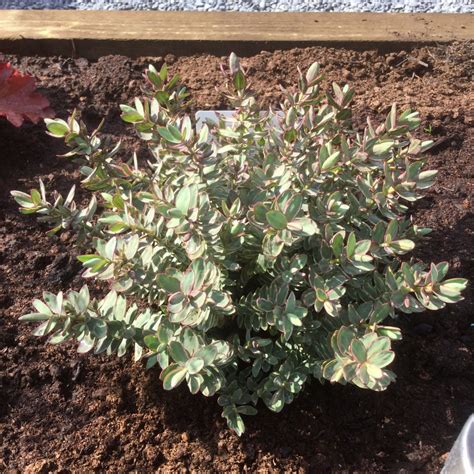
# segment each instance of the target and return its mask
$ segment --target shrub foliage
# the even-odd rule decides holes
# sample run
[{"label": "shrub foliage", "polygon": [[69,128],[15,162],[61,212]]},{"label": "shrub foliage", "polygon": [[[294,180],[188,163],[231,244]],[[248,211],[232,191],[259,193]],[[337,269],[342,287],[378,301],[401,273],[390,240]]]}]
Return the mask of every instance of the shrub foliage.
[{"label": "shrub foliage", "polygon": [[425,170],[419,154],[431,146],[411,136],[420,123],[417,112],[398,113],[394,105],[383,123],[376,127],[369,122],[363,133],[354,130],[351,119],[352,88],[333,84],[331,93],[320,92],[321,75],[315,62],[304,75],[300,71],[297,93],[288,93],[279,110],[262,109],[248,87],[245,75],[236,56],[231,54],[228,72],[230,102],[235,110],[233,120],[207,124],[197,133],[192,120],[185,112],[189,95],[176,76],[170,78],[165,65],[159,72],[151,65],[146,72],[148,87],[143,98],[131,106],[121,105],[123,120],[134,125],[137,134],[148,146],[152,157],[142,164],[135,155],[127,163],[116,158],[120,145],[103,138],[97,129],[90,134],[75,114],[67,120],[46,120],[50,135],[62,138],[71,150],[66,156],[80,163],[81,185],[93,195],[84,208],[74,202],[74,187],[65,198],[56,192],[50,200],[42,183],[29,194],[12,191],[24,214],[36,213],[52,226],[50,233],[72,228],[88,253],[80,256],[85,278],[110,281],[110,291],[101,299],[91,299],[87,285],[78,292],[44,293],[42,300],[34,300],[34,312],[20,319],[41,322],[33,334],[49,336],[49,343],[79,340],[78,351],[124,355],[132,347],[135,360],[146,359],[147,368],[159,365],[164,388],[170,390],[185,382],[191,392],[217,397],[230,427],[240,434],[245,430],[242,415],[254,415],[259,400],[276,413],[293,400],[311,378],[383,391],[396,377],[388,367],[394,358],[390,343],[401,338],[399,328],[384,324],[399,312],[412,313],[438,309],[460,300],[467,280],[459,278],[446,279],[448,264],[443,262],[426,267],[404,257],[429,229],[419,228],[406,216],[409,203],[421,198],[420,193],[432,185],[437,171]]}]

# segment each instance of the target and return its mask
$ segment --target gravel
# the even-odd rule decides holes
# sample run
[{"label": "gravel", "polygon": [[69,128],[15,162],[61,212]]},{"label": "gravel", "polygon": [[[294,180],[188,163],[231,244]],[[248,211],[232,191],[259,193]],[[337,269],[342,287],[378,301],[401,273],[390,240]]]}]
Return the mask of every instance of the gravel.
[{"label": "gravel", "polygon": [[0,0],[0,9],[79,9],[102,10],[143,10],[176,11],[190,10],[199,11],[235,11],[276,12],[291,11],[314,12],[320,11],[333,12],[341,11],[350,12],[421,12],[474,13],[474,0],[160,0],[156,1],[148,0]]}]

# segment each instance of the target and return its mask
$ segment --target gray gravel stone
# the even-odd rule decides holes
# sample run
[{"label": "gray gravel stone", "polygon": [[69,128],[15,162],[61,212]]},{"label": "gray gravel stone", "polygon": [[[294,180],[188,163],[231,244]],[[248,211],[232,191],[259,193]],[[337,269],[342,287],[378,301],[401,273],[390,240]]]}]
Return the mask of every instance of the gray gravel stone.
[{"label": "gray gravel stone", "polygon": [[334,0],[325,1],[315,0],[210,0],[88,0],[0,0],[0,9],[81,9],[102,10],[144,10],[177,11],[189,10],[202,11],[260,11],[264,12],[277,11],[299,11],[314,12],[321,11],[334,12],[339,11],[354,12],[358,11],[367,12],[431,12],[474,13],[474,0]]}]

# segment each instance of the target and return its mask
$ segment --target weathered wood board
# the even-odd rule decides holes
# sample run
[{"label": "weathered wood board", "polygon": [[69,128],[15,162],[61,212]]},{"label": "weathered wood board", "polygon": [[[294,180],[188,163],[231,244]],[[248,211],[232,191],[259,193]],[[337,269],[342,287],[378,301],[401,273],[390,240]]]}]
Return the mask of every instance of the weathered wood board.
[{"label": "weathered wood board", "polygon": [[217,54],[227,54],[231,49],[242,55],[251,54],[262,49],[274,49],[286,47],[316,45],[353,47],[358,49],[372,47],[383,49],[401,48],[409,45],[474,40],[474,15],[464,14],[322,13],[249,13],[227,12],[163,12],[36,10],[0,10],[0,51],[24,54],[52,54],[76,55],[94,58],[106,54],[121,54],[133,57],[167,53],[184,54],[207,52]]}]

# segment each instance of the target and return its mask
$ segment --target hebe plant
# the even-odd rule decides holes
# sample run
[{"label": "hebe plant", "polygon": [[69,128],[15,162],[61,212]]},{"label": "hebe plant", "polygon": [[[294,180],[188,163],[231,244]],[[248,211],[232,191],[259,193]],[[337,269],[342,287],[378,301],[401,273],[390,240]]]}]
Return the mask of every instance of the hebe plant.
[{"label": "hebe plant", "polygon": [[159,72],[151,65],[146,72],[148,87],[142,100],[136,99],[133,107],[121,105],[123,121],[133,124],[139,137],[147,143],[152,157],[142,166],[135,155],[128,163],[115,158],[119,147],[100,137],[97,129],[89,135],[85,125],[73,116],[67,120],[46,120],[50,135],[63,138],[81,167],[82,186],[93,194],[85,208],[74,203],[74,187],[65,199],[56,193],[50,202],[43,184],[29,194],[12,192],[24,214],[39,213],[42,220],[53,224],[51,234],[67,228],[77,231],[79,243],[96,249],[78,257],[85,267],[84,278],[110,281],[110,290],[103,299],[91,299],[87,285],[78,292],[44,293],[43,300],[34,300],[35,311],[20,319],[42,322],[33,334],[49,336],[51,344],[73,339],[79,341],[78,351],[124,355],[128,348],[134,348],[135,361],[145,357],[147,368],[159,364],[164,388],[170,390],[185,382],[193,394],[216,395],[230,427],[240,434],[245,430],[241,414],[252,415],[259,400],[276,413],[293,400],[310,378],[383,391],[396,377],[387,367],[394,359],[390,341],[401,339],[400,329],[383,323],[398,312],[411,313],[438,309],[460,300],[467,281],[461,278],[445,279],[449,265],[445,262],[426,267],[403,258],[429,229],[419,228],[406,217],[407,204],[420,198],[420,192],[432,185],[437,171],[424,170],[420,154],[431,145],[411,136],[420,123],[417,112],[407,111],[399,115],[394,105],[383,124],[357,133],[351,123],[352,89],[333,84],[333,94],[320,93],[321,74],[317,63],[299,77],[299,92],[288,93],[280,111],[263,110],[249,90],[237,56],[231,54],[228,75],[233,88],[228,97],[235,111],[232,122],[206,123],[198,133],[185,109],[189,95],[176,76],[169,79],[165,65]]}]

